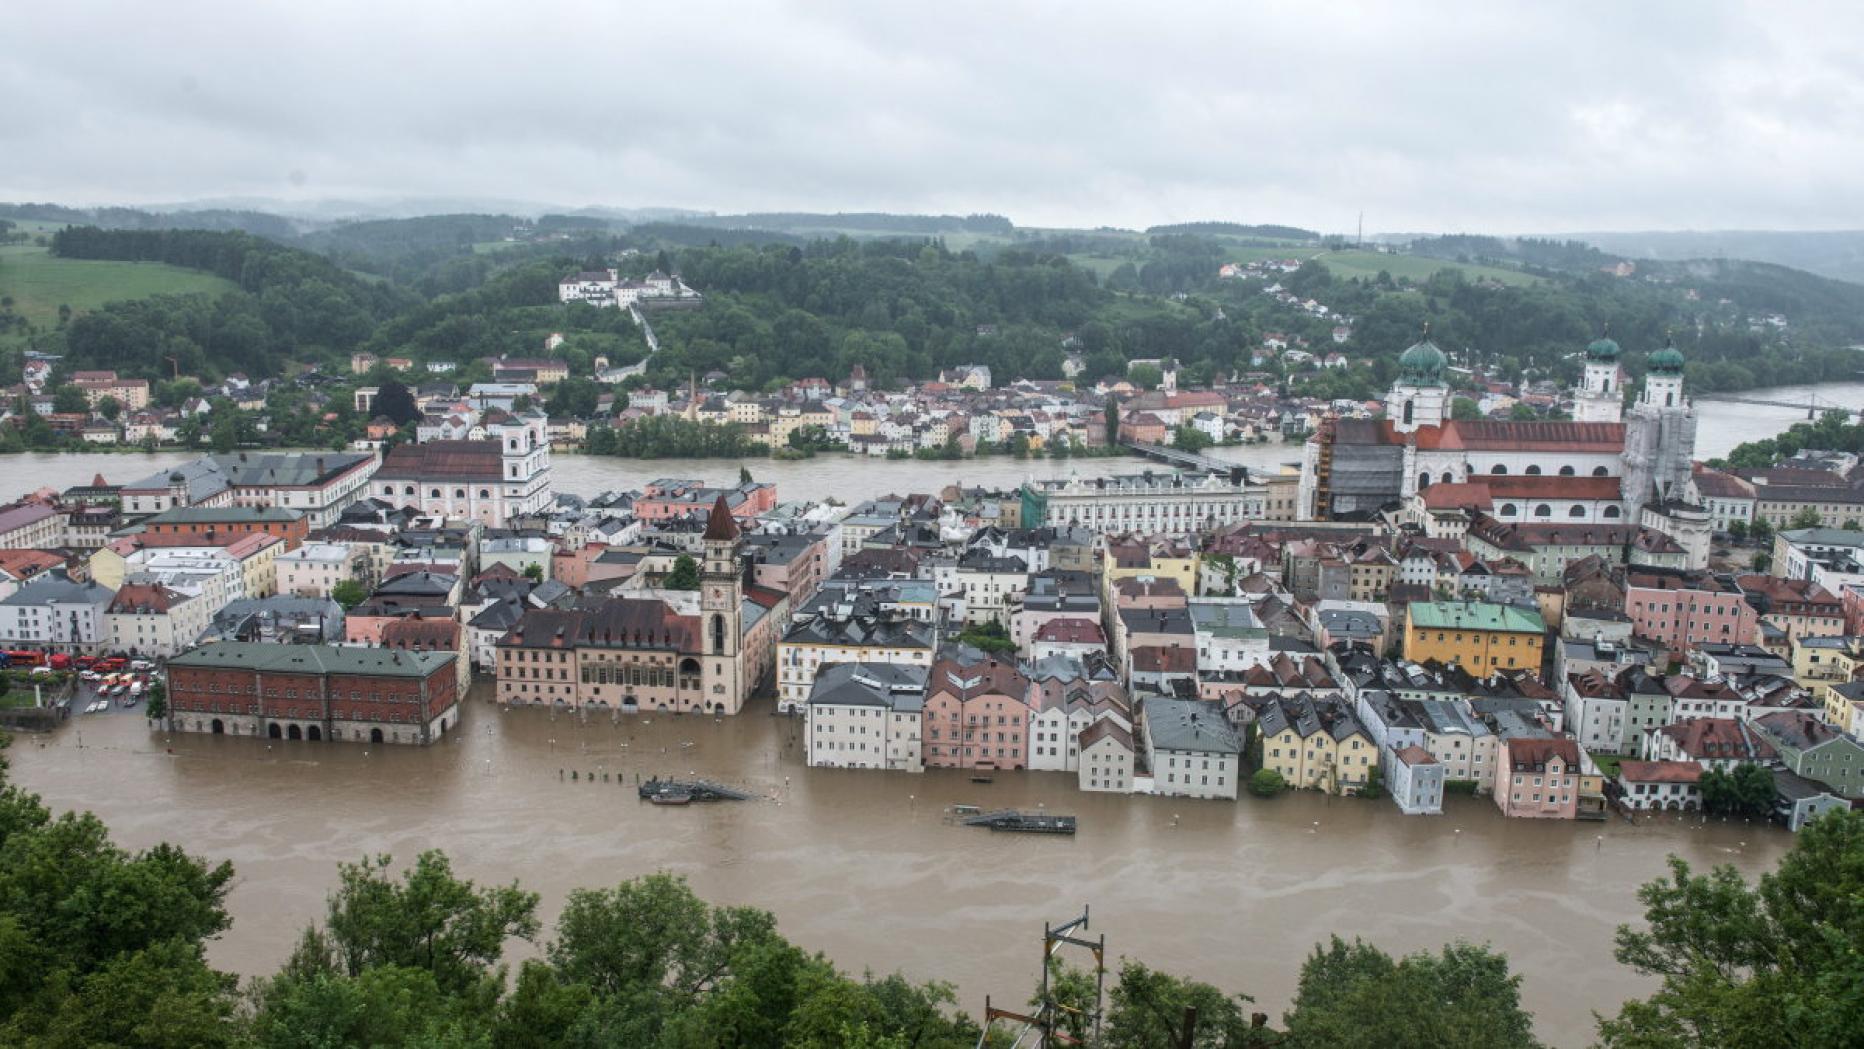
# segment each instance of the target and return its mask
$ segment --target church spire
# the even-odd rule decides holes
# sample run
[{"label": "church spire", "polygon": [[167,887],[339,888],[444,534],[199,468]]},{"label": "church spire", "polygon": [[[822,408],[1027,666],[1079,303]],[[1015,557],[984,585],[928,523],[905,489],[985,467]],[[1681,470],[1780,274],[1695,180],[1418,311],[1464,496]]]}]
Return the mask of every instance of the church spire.
[{"label": "church spire", "polygon": [[725,496],[722,492],[717,498],[710,512],[703,538],[705,542],[731,542],[738,538],[740,531],[727,503]]}]

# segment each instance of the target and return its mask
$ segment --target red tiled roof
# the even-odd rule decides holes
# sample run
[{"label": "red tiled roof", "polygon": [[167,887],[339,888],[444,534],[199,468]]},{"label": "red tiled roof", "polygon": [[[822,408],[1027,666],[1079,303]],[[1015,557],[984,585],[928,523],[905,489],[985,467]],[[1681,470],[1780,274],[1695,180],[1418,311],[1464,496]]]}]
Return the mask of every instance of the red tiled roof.
[{"label": "red tiled roof", "polygon": [[1034,636],[1036,641],[1069,643],[1105,644],[1106,638],[1098,623],[1090,619],[1071,617],[1061,617],[1044,622]]},{"label": "red tiled roof", "polygon": [[1175,646],[1148,646],[1136,646],[1131,652],[1132,666],[1135,671],[1148,672],[1177,673],[1193,672],[1196,668],[1196,655],[1194,649]]},{"label": "red tiled roof", "polygon": [[1703,769],[1698,763],[1687,761],[1657,761],[1623,760],[1619,766],[1620,777],[1628,782],[1694,784],[1699,782]]},{"label": "red tiled roof", "polygon": [[404,444],[392,449],[376,473],[377,479],[450,482],[457,481],[503,483],[503,465],[500,445],[497,440],[440,440],[411,445]]}]

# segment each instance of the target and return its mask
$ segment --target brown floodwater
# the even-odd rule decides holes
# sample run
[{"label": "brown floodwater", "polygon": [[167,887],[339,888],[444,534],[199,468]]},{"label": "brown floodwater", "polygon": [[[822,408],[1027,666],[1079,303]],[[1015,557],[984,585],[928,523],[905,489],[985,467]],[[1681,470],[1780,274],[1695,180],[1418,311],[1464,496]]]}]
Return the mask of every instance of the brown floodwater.
[{"label": "brown floodwater", "polygon": [[[855,972],[867,969],[955,983],[964,1009],[978,1015],[986,994],[1021,1003],[1038,973],[1040,928],[1092,906],[1092,933],[1106,933],[1110,951],[1249,995],[1276,1017],[1287,1006],[1301,959],[1329,933],[1361,937],[1397,954],[1463,937],[1507,952],[1545,1040],[1564,1047],[1589,1043],[1592,1015],[1648,987],[1610,958],[1613,928],[1640,915],[1634,892],[1676,853],[1698,866],[1729,862],[1751,877],[1773,865],[1792,839],[1768,825],[1705,825],[1678,817],[1586,824],[1502,820],[1486,799],[1453,798],[1444,817],[1407,819],[1388,803],[1296,795],[1234,803],[1080,794],[1064,774],[1001,774],[989,785],[939,771],[917,775],[804,768],[795,723],[752,709],[727,721],[665,717],[583,722],[537,710],[504,711],[475,698],[457,735],[427,750],[154,733],[134,714],[83,716],[50,737],[19,737],[12,751],[15,778],[57,809],[95,810],[132,849],[170,840],[204,857],[232,860],[238,872],[228,903],[235,924],[210,950],[215,964],[251,975],[280,965],[302,927],[320,916],[339,862],[387,852],[403,865],[424,848],[445,849],[462,874],[485,883],[516,880],[542,894],[545,919],[554,917],[567,893],[663,869],[685,875],[707,900],[771,909],[789,938]],[[1075,838],[999,834],[947,823],[945,809],[956,803],[1045,809],[1080,817]],[[634,777],[656,774],[703,776],[757,791],[763,800],[664,809],[637,801]]]}]

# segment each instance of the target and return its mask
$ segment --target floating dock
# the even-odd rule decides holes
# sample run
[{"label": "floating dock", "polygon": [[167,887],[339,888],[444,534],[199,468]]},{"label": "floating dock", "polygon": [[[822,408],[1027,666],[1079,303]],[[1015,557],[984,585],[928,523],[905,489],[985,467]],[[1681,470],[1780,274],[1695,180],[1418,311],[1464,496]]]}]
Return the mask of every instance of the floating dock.
[{"label": "floating dock", "polygon": [[736,801],[749,800],[754,796],[749,793],[707,781],[700,780],[684,781],[653,778],[641,783],[638,790],[639,798],[658,804],[678,805],[693,802],[728,800]]},{"label": "floating dock", "polygon": [[994,831],[1070,835],[1075,834],[1077,829],[1076,817],[1022,812],[1014,810],[1000,810],[966,817],[961,820],[964,825],[987,827]]}]

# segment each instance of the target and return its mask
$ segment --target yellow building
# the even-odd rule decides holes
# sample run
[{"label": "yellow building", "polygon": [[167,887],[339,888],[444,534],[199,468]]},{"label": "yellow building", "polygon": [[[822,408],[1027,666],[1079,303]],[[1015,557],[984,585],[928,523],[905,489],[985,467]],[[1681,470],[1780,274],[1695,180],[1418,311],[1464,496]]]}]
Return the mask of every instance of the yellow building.
[{"label": "yellow building", "polygon": [[1864,682],[1845,681],[1824,683],[1820,694],[1825,706],[1825,720],[1841,731],[1857,736],[1864,735]]},{"label": "yellow building", "polygon": [[1261,766],[1278,772],[1290,786],[1343,795],[1358,792],[1378,767],[1377,746],[1344,703],[1301,696],[1286,696],[1269,699],[1256,711],[1261,739]]},{"label": "yellow building", "polygon": [[1138,577],[1169,578],[1178,583],[1187,597],[1197,595],[1199,552],[1187,543],[1172,541],[1148,541],[1134,537],[1109,541],[1107,554],[1103,560],[1103,596],[1110,601],[1116,584],[1121,579]]},{"label": "yellow building", "polygon": [[1537,669],[1541,666],[1546,627],[1540,613],[1511,606],[1484,602],[1414,602],[1407,606],[1403,651],[1404,658],[1414,662],[1433,660],[1445,664],[1457,664],[1477,676],[1508,669]]},{"label": "yellow building", "polygon": [[1849,681],[1858,659],[1853,655],[1854,639],[1843,637],[1794,635],[1788,641],[1793,673],[1796,683],[1814,689],[1824,681]]}]

